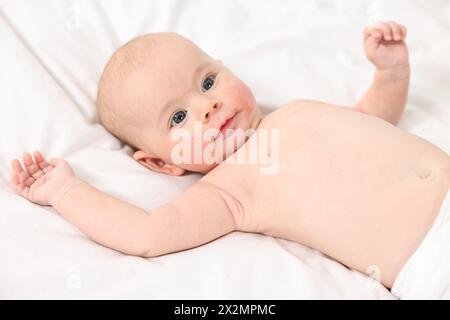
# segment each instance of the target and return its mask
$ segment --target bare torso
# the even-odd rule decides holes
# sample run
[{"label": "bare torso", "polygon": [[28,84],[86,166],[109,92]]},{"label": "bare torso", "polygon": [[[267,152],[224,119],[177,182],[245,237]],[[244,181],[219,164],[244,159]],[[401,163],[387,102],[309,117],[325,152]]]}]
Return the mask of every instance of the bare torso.
[{"label": "bare torso", "polygon": [[[270,114],[261,121],[257,130],[275,128],[280,129],[279,170],[276,175],[261,175],[260,165],[222,164],[201,179],[219,187],[233,197],[243,209],[235,214],[237,229],[241,231],[256,232],[295,241],[318,250],[351,268],[365,273],[376,268],[380,273],[382,283],[389,288],[402,267],[421,242],[431,226],[450,185],[450,157],[443,151],[430,143],[383,120],[343,107],[314,102],[294,102]],[[249,140],[235,153],[248,152]]]}]

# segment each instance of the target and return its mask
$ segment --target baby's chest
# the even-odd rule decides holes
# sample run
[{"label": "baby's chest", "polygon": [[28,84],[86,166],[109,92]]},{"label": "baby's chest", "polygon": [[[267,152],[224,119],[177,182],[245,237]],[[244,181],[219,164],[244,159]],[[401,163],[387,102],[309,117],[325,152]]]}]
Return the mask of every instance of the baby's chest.
[{"label": "baby's chest", "polygon": [[405,178],[411,176],[411,169],[405,165],[413,161],[408,152],[399,152],[398,145],[409,146],[414,150],[414,143],[403,138],[398,129],[374,118],[344,113],[340,114],[336,107],[308,112],[291,112],[285,116],[279,115],[274,119],[268,119],[251,138],[259,140],[255,144],[248,143],[236,153],[256,154],[258,160],[255,164],[231,165],[225,175],[229,177],[228,189],[235,190],[235,195],[244,209],[240,225],[242,230],[274,234],[269,230],[294,227],[298,230],[312,229],[307,226],[309,221],[335,220],[328,217],[332,214],[337,220],[340,215],[357,213],[362,208],[369,206],[373,208],[380,207],[379,195],[391,187],[396,190]]}]

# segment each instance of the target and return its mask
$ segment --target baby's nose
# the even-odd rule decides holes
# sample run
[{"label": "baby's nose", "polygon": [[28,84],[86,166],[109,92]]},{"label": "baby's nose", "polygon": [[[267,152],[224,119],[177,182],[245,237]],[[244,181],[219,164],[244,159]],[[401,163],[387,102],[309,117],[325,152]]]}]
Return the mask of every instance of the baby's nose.
[{"label": "baby's nose", "polygon": [[219,101],[215,100],[212,100],[207,103],[202,112],[201,118],[202,122],[206,122],[209,121],[211,116],[212,112],[220,107],[220,105]]}]

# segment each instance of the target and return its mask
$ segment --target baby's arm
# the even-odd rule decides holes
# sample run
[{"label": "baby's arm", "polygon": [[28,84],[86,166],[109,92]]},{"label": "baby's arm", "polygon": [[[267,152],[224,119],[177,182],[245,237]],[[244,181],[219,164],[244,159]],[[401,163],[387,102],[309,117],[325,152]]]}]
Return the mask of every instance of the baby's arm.
[{"label": "baby's arm", "polygon": [[410,70],[408,58],[408,50],[404,40],[406,36],[406,28],[394,22],[379,23],[375,28],[366,28],[364,31],[364,45],[367,58],[376,66],[375,76],[372,84],[368,91],[356,104],[356,109],[362,112],[376,116],[396,125],[400,119],[407,101],[410,75]]},{"label": "baby's arm", "polygon": [[235,225],[232,200],[213,186],[204,182],[199,182],[188,188],[186,192],[169,203],[153,210],[149,213],[135,206],[107,195],[75,176],[68,163],[61,159],[52,159],[48,164],[38,151],[33,162],[29,153],[24,156],[25,171],[18,160],[13,160],[13,169],[12,182],[17,192],[29,200],[42,205],[52,205],[63,217],[76,226],[91,239],[103,245],[127,254],[148,257],[152,257],[195,247],[218,238],[235,230]]}]

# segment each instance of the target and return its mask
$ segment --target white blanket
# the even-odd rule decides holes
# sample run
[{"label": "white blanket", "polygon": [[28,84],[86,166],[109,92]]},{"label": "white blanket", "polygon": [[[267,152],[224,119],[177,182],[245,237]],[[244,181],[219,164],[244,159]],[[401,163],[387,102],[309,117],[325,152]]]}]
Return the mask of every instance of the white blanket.
[{"label": "white blanket", "polygon": [[103,1],[81,0],[0,0],[0,298],[70,298],[243,299],[276,299],[329,298],[392,299],[390,292],[364,275],[350,270],[315,251],[293,242],[254,234],[235,232],[196,249],[151,259],[126,256],[92,242],[49,207],[41,207],[15,195],[9,184],[9,159],[21,156],[24,151],[42,150],[47,157],[62,156],[70,162],[79,176],[107,193],[149,210],[171,199],[197,180],[199,176],[170,177],[150,172],[130,158],[131,149],[121,144],[98,124],[94,106],[98,79],[107,59],[118,46],[139,34],[160,31],[175,31],[191,39],[213,57],[220,59],[251,87],[259,103],[265,107],[276,108],[291,100],[300,98],[321,100],[351,106],[370,84],[373,68],[365,58],[362,45],[362,30],[365,25],[380,20],[395,20],[409,27],[408,41],[412,71],[410,98],[400,127],[431,141],[450,153],[450,62],[450,2],[445,0],[425,1],[330,1],[259,1],[255,0],[211,1],[157,0],[153,1],[107,0]]}]

